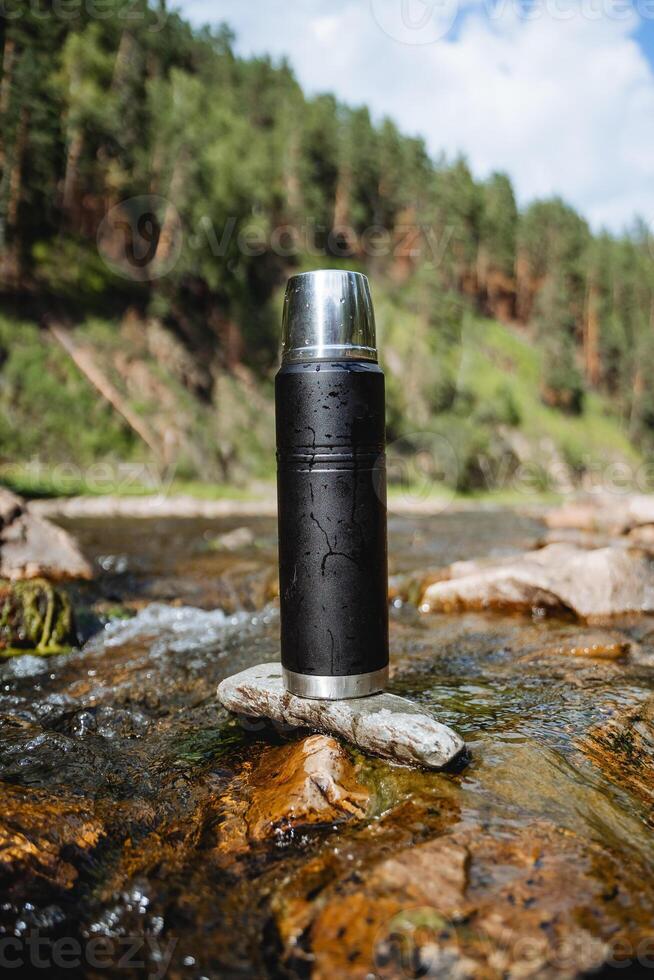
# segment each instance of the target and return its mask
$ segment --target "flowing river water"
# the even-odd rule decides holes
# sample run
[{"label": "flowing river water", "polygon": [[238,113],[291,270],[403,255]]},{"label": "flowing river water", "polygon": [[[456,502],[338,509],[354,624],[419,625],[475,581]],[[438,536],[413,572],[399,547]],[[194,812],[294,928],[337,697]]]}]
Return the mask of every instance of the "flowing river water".
[{"label": "flowing river water", "polygon": [[[211,977],[579,976],[595,970],[650,975],[654,966],[654,858],[651,742],[641,717],[654,690],[654,618],[636,616],[591,629],[572,620],[492,613],[426,614],[399,597],[391,604],[392,690],[416,701],[464,735],[470,750],[469,764],[449,774],[411,771],[352,753],[351,761],[370,796],[363,813],[247,837],[247,807],[265,787],[256,785],[268,754],[286,751],[304,737],[230,719],[215,699],[219,680],[246,667],[279,658],[275,522],[234,520],[75,521],[67,523],[99,570],[98,581],[74,594],[86,646],[70,655],[0,661],[0,950],[3,937],[72,940],[70,963],[48,961],[49,975]],[[392,582],[459,559],[512,554],[532,547],[544,536],[541,523],[510,511],[479,510],[420,517],[394,517],[389,521]],[[6,950],[29,972],[35,954],[22,945]],[[225,549],[218,536],[244,526]],[[635,719],[636,735],[621,720]]]}]

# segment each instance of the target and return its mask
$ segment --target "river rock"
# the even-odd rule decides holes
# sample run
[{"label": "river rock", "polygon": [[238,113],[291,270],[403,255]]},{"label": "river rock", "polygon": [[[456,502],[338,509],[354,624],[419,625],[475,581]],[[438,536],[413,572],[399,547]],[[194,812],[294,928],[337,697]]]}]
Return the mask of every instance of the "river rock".
[{"label": "river rock", "polygon": [[631,612],[650,612],[654,610],[654,564],[639,552],[609,547],[589,550],[573,545],[560,543],[549,545],[539,550],[500,559],[456,562],[447,569],[447,578],[426,584],[420,600],[420,608],[424,611],[449,611],[492,608],[530,612],[537,609],[553,611],[570,611],[583,618],[611,616]]},{"label": "river rock", "polygon": [[642,705],[624,712],[614,711],[600,724],[593,727],[581,743],[583,751],[614,782],[621,787],[627,788],[648,807],[650,821],[654,823],[654,697],[650,697]]},{"label": "river rock", "polygon": [[654,495],[604,495],[569,502],[548,512],[545,516],[546,525],[553,529],[574,529],[615,534],[622,534],[638,526],[654,524]]},{"label": "river rock", "polygon": [[15,900],[37,894],[46,886],[65,891],[74,885],[78,877],[75,859],[82,853],[92,850],[104,835],[104,828],[94,814],[90,805],[80,800],[57,798],[41,791],[3,783],[0,819],[0,884],[5,900]]},{"label": "river rock", "polygon": [[54,580],[75,579],[90,579],[92,575],[91,567],[84,557],[72,536],[62,529],[31,512],[28,504],[6,489],[0,488],[0,577],[14,580],[46,577]]},{"label": "river rock", "polygon": [[312,735],[298,742],[273,748],[267,747],[255,766],[247,766],[225,795],[226,806],[220,829],[220,849],[230,849],[233,845],[279,837],[309,825],[332,825],[348,819],[364,817],[370,801],[370,791],[358,780],[356,768],[345,749],[333,738],[323,735]]},{"label": "river rock", "polygon": [[649,933],[647,905],[652,893],[649,882],[638,899],[642,874],[636,861],[626,866],[593,844],[542,819],[523,829],[507,825],[501,835],[490,835],[479,825],[464,824],[430,840],[389,852],[364,856],[356,839],[335,856],[326,850],[310,865],[285,879],[272,903],[289,968],[310,962],[314,980],[384,978],[408,976],[439,976],[466,979],[505,977],[572,978],[601,968],[623,949],[634,951]]},{"label": "river rock", "polygon": [[384,693],[365,698],[337,701],[303,699],[288,693],[283,686],[281,664],[273,663],[253,667],[223,681],[218,688],[218,698],[225,708],[240,715],[268,719],[275,723],[293,728],[304,728],[341,737],[367,752],[404,764],[422,766],[432,769],[442,769],[464,753],[465,744],[458,734],[418,708],[406,699]]},{"label": "river rock", "polygon": [[581,632],[560,641],[555,641],[544,646],[538,651],[541,656],[545,655],[565,657],[574,657],[610,661],[619,660],[629,655],[632,649],[632,641],[623,634],[606,631]]}]

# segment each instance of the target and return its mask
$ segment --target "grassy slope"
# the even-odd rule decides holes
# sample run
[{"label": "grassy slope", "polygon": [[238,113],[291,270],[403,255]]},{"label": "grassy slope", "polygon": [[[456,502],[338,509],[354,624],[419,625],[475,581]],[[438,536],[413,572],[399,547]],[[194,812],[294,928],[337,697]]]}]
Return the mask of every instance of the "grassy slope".
[{"label": "grassy slope", "polygon": [[492,401],[501,387],[509,383],[521,417],[520,429],[531,439],[550,438],[571,461],[587,455],[596,461],[606,459],[607,454],[636,463],[638,454],[629,441],[620,423],[603,398],[595,393],[589,393],[586,397],[584,413],[578,417],[566,415],[543,404],[539,396],[541,361],[540,354],[527,339],[511,329],[492,321],[478,320],[469,322],[464,332],[464,361],[462,367],[462,379],[464,383],[471,382],[479,396]]},{"label": "grassy slope", "polygon": [[[495,322],[466,317],[458,346],[443,346],[424,319],[401,308],[390,292],[377,288],[378,329],[388,377],[390,410],[397,433],[443,432],[465,460],[487,450],[499,430],[517,440],[536,461],[551,450],[575,470],[584,463],[595,466],[612,459],[636,463],[639,457],[601,396],[589,394],[583,416],[570,417],[544,406],[539,397],[540,354],[523,334]],[[147,451],[50,338],[34,326],[0,318],[0,347],[6,354],[0,373],[0,477],[22,491],[42,492],[144,493],[162,486]],[[271,386],[267,383],[255,397],[238,380],[224,376],[219,382],[216,407],[201,406],[161,365],[151,361],[149,368],[186,421],[189,440],[195,440],[201,454],[214,441],[230,439],[242,455],[239,471],[270,482],[273,476]],[[216,479],[209,488],[198,481],[186,460],[177,474],[165,473],[165,489],[219,497],[231,492]],[[113,324],[92,321],[82,333],[105,360],[117,346],[124,346]],[[97,461],[125,461],[143,468],[143,477],[124,479],[114,469],[89,482],[85,475]],[[446,384],[455,385],[457,403],[434,414],[434,394]],[[149,415],[153,405],[132,398],[131,406]],[[53,478],[53,466],[64,461],[73,465],[67,470],[60,467]],[[38,457],[45,465],[39,468],[25,465]],[[252,420],[266,415],[261,428],[255,428]]]}]

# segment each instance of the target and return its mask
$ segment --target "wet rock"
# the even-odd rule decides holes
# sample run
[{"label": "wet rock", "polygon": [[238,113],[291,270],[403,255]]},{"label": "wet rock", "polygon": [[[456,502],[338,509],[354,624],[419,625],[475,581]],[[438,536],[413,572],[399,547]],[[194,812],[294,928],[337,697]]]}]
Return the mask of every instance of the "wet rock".
[{"label": "wet rock", "polygon": [[240,802],[236,807],[230,805],[221,829],[222,846],[248,841],[257,841],[285,834],[299,828],[315,824],[335,824],[347,819],[364,817],[370,801],[370,791],[359,781],[356,769],[345,749],[335,739],[322,735],[314,735],[292,744],[265,750],[255,767],[248,767],[227,793],[227,800]]},{"label": "wet rock", "polygon": [[8,490],[0,488],[0,576],[13,580],[46,577],[54,580],[73,579],[90,579],[93,571],[70,534],[30,511],[29,505]]},{"label": "wet rock", "polygon": [[[310,875],[307,868],[283,883],[273,903],[288,965],[311,962],[313,979],[414,976],[571,978],[602,967],[622,947],[633,952],[648,934],[651,885],[639,886],[641,874],[636,863],[627,866],[597,846],[542,820],[521,829],[507,827],[502,835],[494,836],[471,824],[360,866],[345,859],[338,867],[326,851],[313,862]],[[329,865],[330,873],[321,877],[320,861]]]},{"label": "wet rock", "polygon": [[81,801],[57,799],[41,791],[4,784],[0,785],[0,883],[3,887],[3,895],[14,900],[29,896],[34,890],[49,886],[61,890],[71,889],[79,874],[74,864],[80,853],[92,850],[104,835],[103,825],[94,815],[90,805]]},{"label": "wet rock", "polygon": [[67,595],[44,580],[37,580],[9,583],[0,583],[0,656],[27,650],[43,654],[68,650],[75,642],[75,631],[72,607]]},{"label": "wet rock", "polygon": [[364,817],[370,798],[369,790],[358,781],[355,768],[345,750],[335,739],[322,735],[313,735],[296,744],[275,749],[265,754],[253,775],[253,782],[257,789],[253,794],[246,819],[249,837],[256,840],[271,836],[278,829],[316,823],[335,823],[349,817]]},{"label": "wet rock", "polygon": [[541,653],[547,655],[605,660],[618,660],[628,655],[632,647],[631,641],[623,634],[606,631],[597,631],[595,632],[580,632],[567,638],[561,642],[555,642],[542,648]]},{"label": "wet rock", "polygon": [[641,554],[624,549],[608,548],[588,550],[567,544],[552,544],[543,549],[507,558],[459,562],[449,567],[447,579],[428,584],[422,593],[420,605],[421,610],[454,611],[465,609],[498,609],[522,611],[547,610],[555,612],[570,611],[583,618],[611,616],[629,612],[649,612],[654,610],[654,564]]},{"label": "wet rock", "polygon": [[649,807],[649,820],[654,824],[654,697],[651,697],[640,706],[622,713],[614,711],[603,723],[591,729],[581,743],[584,752],[617,785],[627,788]]},{"label": "wet rock", "polygon": [[329,734],[339,735],[364,751],[401,763],[441,770],[464,753],[465,744],[457,733],[440,723],[405,699],[389,694],[380,694],[365,698],[339,701],[307,700],[291,695],[283,687],[281,664],[263,664],[224,680],[218,687],[218,698],[227,710],[250,717],[263,717],[281,725],[299,728],[307,728]]}]

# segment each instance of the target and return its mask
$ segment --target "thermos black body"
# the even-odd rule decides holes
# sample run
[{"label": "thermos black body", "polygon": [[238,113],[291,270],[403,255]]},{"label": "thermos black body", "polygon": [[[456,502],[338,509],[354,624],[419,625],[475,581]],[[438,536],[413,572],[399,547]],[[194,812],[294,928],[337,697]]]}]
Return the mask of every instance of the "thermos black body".
[{"label": "thermos black body", "polygon": [[366,277],[355,274],[330,271],[295,277],[289,284],[285,314],[283,363],[276,380],[281,642],[284,682],[289,691],[303,697],[334,699],[360,697],[383,689],[387,681],[389,660],[384,375],[376,361],[373,314]]}]

